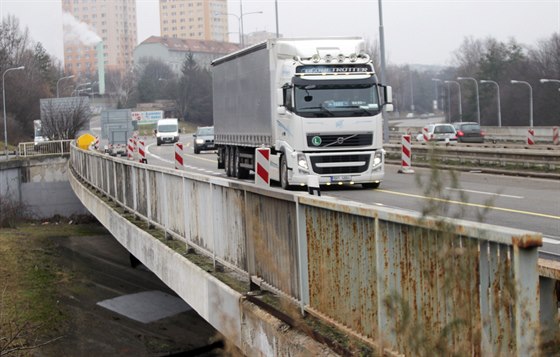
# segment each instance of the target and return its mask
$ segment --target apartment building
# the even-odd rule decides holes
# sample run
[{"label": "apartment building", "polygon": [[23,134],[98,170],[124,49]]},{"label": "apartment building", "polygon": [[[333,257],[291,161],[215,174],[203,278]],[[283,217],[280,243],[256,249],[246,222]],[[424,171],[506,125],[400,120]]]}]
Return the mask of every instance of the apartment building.
[{"label": "apartment building", "polygon": [[96,50],[99,40],[103,40],[103,54],[105,70],[125,71],[131,68],[133,64],[133,51],[137,42],[136,9],[136,0],[61,0],[63,13],[71,14],[76,21],[67,15],[63,15],[64,23],[63,29],[64,43],[64,62],[66,71],[80,77],[91,78],[97,71],[99,55]]},{"label": "apartment building", "polygon": [[162,37],[218,41],[228,42],[228,27],[227,0],[160,0],[160,29]]},{"label": "apartment building", "polygon": [[194,59],[198,65],[205,68],[209,68],[212,60],[239,50],[240,48],[238,44],[216,41],[188,39],[182,39],[165,37],[151,36],[136,47],[134,51],[134,63],[139,64],[146,60],[155,59],[167,64],[177,75],[180,75],[183,62],[188,55],[192,54]]}]

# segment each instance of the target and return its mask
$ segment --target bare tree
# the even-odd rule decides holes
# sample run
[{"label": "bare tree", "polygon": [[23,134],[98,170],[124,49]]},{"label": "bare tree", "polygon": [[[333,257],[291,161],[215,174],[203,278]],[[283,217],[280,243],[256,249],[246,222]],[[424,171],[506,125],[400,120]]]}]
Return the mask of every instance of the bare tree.
[{"label": "bare tree", "polygon": [[106,82],[107,86],[106,91],[113,101],[117,103],[117,107],[122,108],[132,108],[137,103],[134,103],[133,96],[136,90],[135,81],[135,74],[133,71],[123,72],[111,70],[106,72]]},{"label": "bare tree", "polygon": [[79,131],[87,129],[92,115],[89,104],[89,99],[86,97],[71,97],[73,98],[51,99],[41,100],[41,117],[43,134],[51,140],[74,139]]}]

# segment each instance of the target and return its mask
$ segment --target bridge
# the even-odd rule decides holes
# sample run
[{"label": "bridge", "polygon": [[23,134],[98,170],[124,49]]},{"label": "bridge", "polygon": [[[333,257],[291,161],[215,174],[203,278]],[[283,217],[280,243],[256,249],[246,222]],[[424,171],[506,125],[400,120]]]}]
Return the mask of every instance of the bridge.
[{"label": "bridge", "polygon": [[137,163],[71,147],[69,178],[72,188],[84,205],[121,243],[246,355],[323,355],[357,353],[417,354],[431,349],[443,354],[458,352],[479,355],[536,355],[558,328],[555,289],[559,276],[553,263],[538,260],[538,247],[542,245],[542,234],[459,220],[424,216],[407,211],[277,190],[264,190],[247,183]]}]

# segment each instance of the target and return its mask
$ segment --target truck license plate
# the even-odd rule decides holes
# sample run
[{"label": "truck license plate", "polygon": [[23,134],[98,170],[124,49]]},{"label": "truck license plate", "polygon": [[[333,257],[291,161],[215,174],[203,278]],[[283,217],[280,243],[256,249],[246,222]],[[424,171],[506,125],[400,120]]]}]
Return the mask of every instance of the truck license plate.
[{"label": "truck license plate", "polygon": [[351,176],[347,175],[343,175],[339,176],[332,176],[331,178],[331,182],[340,182],[351,181]]}]

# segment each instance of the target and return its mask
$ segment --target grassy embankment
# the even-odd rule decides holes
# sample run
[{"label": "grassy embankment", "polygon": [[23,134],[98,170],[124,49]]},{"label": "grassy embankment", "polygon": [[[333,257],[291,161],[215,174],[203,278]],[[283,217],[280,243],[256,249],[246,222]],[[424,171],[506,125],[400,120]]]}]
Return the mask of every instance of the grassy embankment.
[{"label": "grassy embankment", "polygon": [[0,353],[13,348],[25,348],[38,345],[65,333],[64,328],[64,322],[67,317],[58,303],[58,287],[70,281],[73,273],[57,265],[56,260],[58,239],[72,236],[82,236],[100,234],[106,234],[105,229],[99,224],[83,224],[79,225],[63,224],[51,224],[47,226],[35,223],[25,223],[16,229],[0,228],[0,294]]}]

